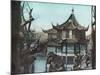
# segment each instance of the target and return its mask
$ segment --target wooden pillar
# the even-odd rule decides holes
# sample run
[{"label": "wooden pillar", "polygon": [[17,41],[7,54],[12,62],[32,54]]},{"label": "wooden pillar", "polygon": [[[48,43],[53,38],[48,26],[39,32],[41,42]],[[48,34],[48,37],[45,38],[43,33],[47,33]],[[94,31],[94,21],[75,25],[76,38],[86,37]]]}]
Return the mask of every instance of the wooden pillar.
[{"label": "wooden pillar", "polygon": [[80,53],[80,43],[78,44],[79,46],[79,55]]},{"label": "wooden pillar", "polygon": [[57,54],[57,45],[55,51]]},{"label": "wooden pillar", "polygon": [[74,42],[74,55],[76,52],[76,44]]},{"label": "wooden pillar", "polygon": [[66,58],[65,56],[66,62],[66,71],[67,69],[67,48],[68,46],[66,42]]},{"label": "wooden pillar", "polygon": [[63,45],[61,43],[61,53],[63,53]]},{"label": "wooden pillar", "polygon": [[67,53],[67,42],[66,44],[66,55]]},{"label": "wooden pillar", "polygon": [[88,53],[87,48],[87,42],[86,45],[86,55]]}]

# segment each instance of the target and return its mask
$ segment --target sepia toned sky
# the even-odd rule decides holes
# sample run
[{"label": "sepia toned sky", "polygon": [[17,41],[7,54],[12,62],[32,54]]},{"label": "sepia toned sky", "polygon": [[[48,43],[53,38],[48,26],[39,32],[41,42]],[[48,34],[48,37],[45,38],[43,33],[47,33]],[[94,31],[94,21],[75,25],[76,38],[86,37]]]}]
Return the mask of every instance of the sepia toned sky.
[{"label": "sepia toned sky", "polygon": [[26,2],[25,5],[24,14],[26,19],[28,19],[28,9],[29,9],[28,5],[29,3],[30,8],[33,8],[33,10],[32,14],[35,19],[36,20],[32,22],[31,30],[32,29],[34,29],[39,32],[43,31],[41,29],[41,28],[43,29],[47,29],[45,30],[52,28],[51,22],[52,23],[55,25],[58,23],[59,24],[61,24],[67,20],[70,15],[72,11],[72,8],[74,8],[74,13],[77,20],[81,25],[86,27],[91,24],[91,6],[82,5],[78,5],[64,4],[50,3],[46,3],[32,2],[28,2],[28,4]]}]

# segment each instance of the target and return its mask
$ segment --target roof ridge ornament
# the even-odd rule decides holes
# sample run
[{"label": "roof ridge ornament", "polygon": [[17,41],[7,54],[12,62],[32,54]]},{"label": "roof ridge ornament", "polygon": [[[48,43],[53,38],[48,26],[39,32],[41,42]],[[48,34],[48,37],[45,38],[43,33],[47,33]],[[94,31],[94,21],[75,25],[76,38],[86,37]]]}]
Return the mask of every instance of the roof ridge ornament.
[{"label": "roof ridge ornament", "polygon": [[74,8],[72,8],[72,14],[74,14]]}]

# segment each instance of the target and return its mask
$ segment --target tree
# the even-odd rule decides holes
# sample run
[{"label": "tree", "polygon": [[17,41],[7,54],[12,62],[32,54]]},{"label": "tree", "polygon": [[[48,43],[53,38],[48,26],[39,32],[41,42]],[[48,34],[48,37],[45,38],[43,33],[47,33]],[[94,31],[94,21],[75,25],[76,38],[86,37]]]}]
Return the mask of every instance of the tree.
[{"label": "tree", "polygon": [[11,15],[12,13],[11,20],[11,46],[12,44],[11,51],[11,74],[21,73],[20,68],[20,50],[18,49],[18,45],[20,41],[19,42],[20,35],[19,37],[20,28],[21,20],[21,16],[20,12],[21,12],[20,6],[21,2],[19,1],[11,1],[11,8],[12,6],[11,11]]},{"label": "tree", "polygon": [[91,17],[92,21],[92,43],[93,41],[92,48],[92,69],[96,69],[96,6],[92,6],[92,12],[91,10],[92,14],[92,19]]},{"label": "tree", "polygon": [[[17,1],[12,1],[11,4],[12,2],[11,6],[12,4],[12,11],[11,9],[12,17],[11,16],[12,23],[11,27],[12,31],[12,37],[11,35],[12,39],[12,52],[11,50],[12,54],[12,58],[11,62],[12,62],[11,68],[12,66],[11,70],[12,74],[27,73],[29,73],[29,65],[32,64],[35,59],[34,57],[30,56],[31,54],[32,56],[32,52],[30,51],[30,47],[33,34],[32,36],[32,32],[34,32],[30,30],[31,24],[35,19],[34,18],[33,16],[32,18],[32,14],[33,8],[29,8],[29,12],[28,11],[29,19],[27,20],[26,21],[23,10],[25,9],[24,4],[25,6],[25,2]],[[21,67],[22,67],[23,65],[24,69],[23,71]],[[26,44],[28,45],[24,46],[25,42]],[[27,47],[25,50],[24,47],[25,47],[27,46]],[[21,23],[22,21],[23,19],[23,24]],[[23,3],[22,7],[21,4],[21,3]],[[29,5],[27,6],[29,7]],[[32,74],[32,71],[31,72]]]}]

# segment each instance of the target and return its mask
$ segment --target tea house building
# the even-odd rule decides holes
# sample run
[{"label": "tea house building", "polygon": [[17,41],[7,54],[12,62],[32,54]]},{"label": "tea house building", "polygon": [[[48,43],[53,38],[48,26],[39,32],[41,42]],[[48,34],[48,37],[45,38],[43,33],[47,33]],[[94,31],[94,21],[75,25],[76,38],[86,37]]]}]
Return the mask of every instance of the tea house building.
[{"label": "tea house building", "polygon": [[71,13],[72,14],[70,14],[68,19],[63,23],[59,25],[58,23],[56,26],[52,24],[52,29],[47,30],[43,30],[43,32],[48,34],[48,38],[47,49],[47,54],[50,52],[52,52],[60,56],[62,56],[66,57],[66,65],[67,69],[71,70],[71,68],[72,70],[75,62],[75,55],[78,54],[78,55],[82,54],[84,55],[87,51],[87,46],[86,31],[88,30],[89,26],[87,27],[83,27],[85,26],[80,25],[76,19],[74,12],[74,10],[73,8]]}]

